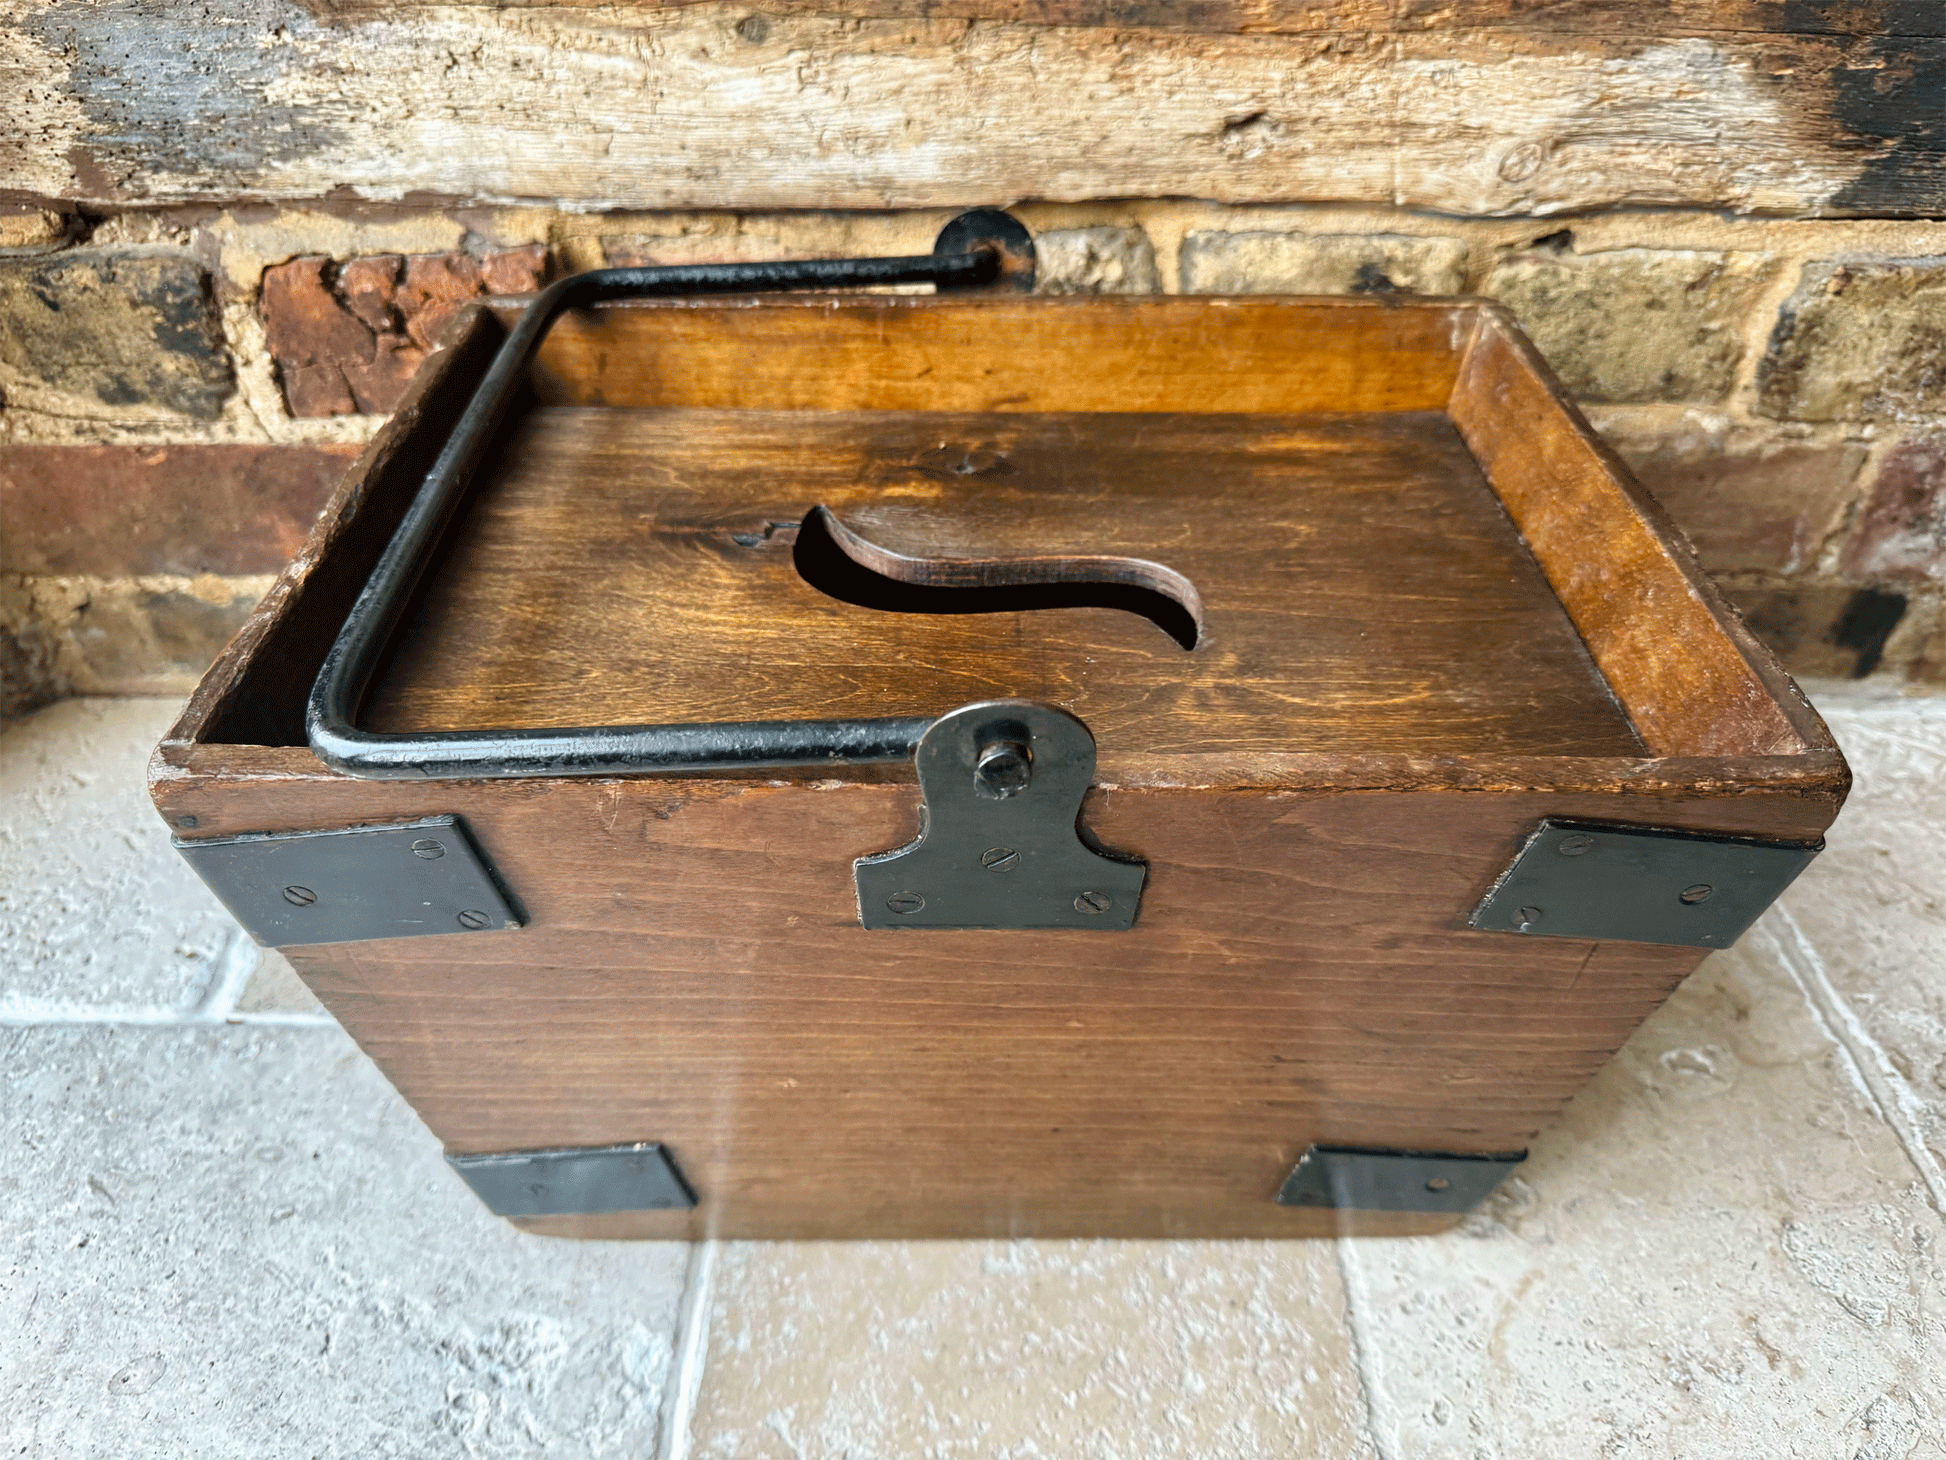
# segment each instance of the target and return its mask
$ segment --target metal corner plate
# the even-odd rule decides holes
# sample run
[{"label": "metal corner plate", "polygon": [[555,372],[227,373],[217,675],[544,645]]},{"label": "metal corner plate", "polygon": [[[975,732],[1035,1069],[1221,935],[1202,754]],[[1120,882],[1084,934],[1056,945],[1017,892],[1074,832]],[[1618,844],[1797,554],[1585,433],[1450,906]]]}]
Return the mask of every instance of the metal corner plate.
[{"label": "metal corner plate", "polygon": [[447,1160],[491,1212],[504,1217],[526,1217],[642,1210],[694,1208],[697,1199],[666,1149],[656,1142],[601,1147],[548,1149],[446,1156]]},{"label": "metal corner plate", "polygon": [[1310,1145],[1276,1196],[1279,1205],[1350,1210],[1464,1214],[1476,1208],[1526,1156],[1526,1152],[1479,1155]]},{"label": "metal corner plate", "polygon": [[1823,848],[1823,841],[1809,844],[1737,838],[1662,829],[1544,818],[1467,921],[1476,930],[1718,949],[1731,946]]},{"label": "metal corner plate", "polygon": [[321,831],[256,833],[198,840],[173,839],[174,846],[254,939],[275,947],[486,931],[521,926],[522,921],[457,816],[445,815],[405,823]]}]

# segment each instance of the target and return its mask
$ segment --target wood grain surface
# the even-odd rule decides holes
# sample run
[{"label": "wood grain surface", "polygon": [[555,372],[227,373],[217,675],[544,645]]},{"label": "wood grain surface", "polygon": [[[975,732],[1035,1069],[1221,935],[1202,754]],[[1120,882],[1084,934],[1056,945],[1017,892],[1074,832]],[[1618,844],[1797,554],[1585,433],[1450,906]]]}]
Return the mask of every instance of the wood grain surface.
[{"label": "wood grain surface", "polygon": [[1946,191],[1936,108],[1941,45],[1937,6],[1744,3],[1319,6],[1247,0],[955,0],[915,7],[874,0],[782,6],[475,6],[267,0],[234,17],[152,0],[113,5],[27,7],[0,45],[0,92],[25,99],[0,120],[0,174],[10,192],[111,206],[349,198],[565,205],[576,209],[961,207],[985,201],[1190,197],[1239,202],[1365,201],[1478,216],[1629,206],[1689,206],[1746,212],[1938,214]]},{"label": "wood grain surface", "polygon": [[[1641,746],[1451,424],[1434,413],[1341,416],[869,413],[543,409],[527,417],[457,535],[369,703],[366,724],[388,731],[935,715],[978,698],[1028,697],[1063,705],[1117,750],[1182,755],[1331,751],[1636,755]],[[935,615],[865,609],[821,594],[792,565],[796,524],[819,503],[877,544],[906,555],[971,558],[1107,553],[1158,562],[1194,582],[1203,604],[1203,637],[1187,652],[1150,619],[1110,607]]]},{"label": "wood grain surface", "polygon": [[1449,406],[1452,418],[1644,739],[1664,755],[1779,754],[1832,746],[1829,734],[1767,651],[1747,633],[1702,571],[1680,533],[1580,418],[1537,353],[1502,311],[1484,308]]}]

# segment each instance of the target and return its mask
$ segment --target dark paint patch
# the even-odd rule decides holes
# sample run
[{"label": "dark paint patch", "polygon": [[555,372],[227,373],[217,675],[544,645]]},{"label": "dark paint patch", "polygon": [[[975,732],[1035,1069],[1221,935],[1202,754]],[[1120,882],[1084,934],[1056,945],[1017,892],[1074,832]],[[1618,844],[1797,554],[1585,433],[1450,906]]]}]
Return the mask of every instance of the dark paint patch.
[{"label": "dark paint patch", "polygon": [[1877,667],[1887,641],[1906,611],[1907,601],[1903,594],[1862,587],[1850,596],[1833,632],[1833,640],[1840,647],[1854,651],[1857,656],[1851,678],[1864,679]]},{"label": "dark paint patch", "polygon": [[181,173],[203,192],[216,180],[241,189],[260,178],[270,164],[330,151],[342,136],[313,107],[270,101],[269,94],[290,67],[304,64],[297,44],[321,33],[312,18],[285,0],[233,0],[229,3],[168,4],[166,0],[106,0],[85,5],[56,4],[27,17],[21,28],[53,52],[69,58],[69,89],[99,132],[67,155],[81,189],[96,197],[142,196],[155,190],[155,173]]},{"label": "dark paint patch", "polygon": [[1931,0],[1919,5],[1894,0],[1878,5],[1785,4],[1780,29],[1805,32],[1841,27],[1859,34],[1859,41],[1828,74],[1832,90],[1833,145],[1863,153],[1861,172],[1827,202],[1829,211],[1866,215],[1929,216],[1946,212],[1946,33],[1946,6]]}]

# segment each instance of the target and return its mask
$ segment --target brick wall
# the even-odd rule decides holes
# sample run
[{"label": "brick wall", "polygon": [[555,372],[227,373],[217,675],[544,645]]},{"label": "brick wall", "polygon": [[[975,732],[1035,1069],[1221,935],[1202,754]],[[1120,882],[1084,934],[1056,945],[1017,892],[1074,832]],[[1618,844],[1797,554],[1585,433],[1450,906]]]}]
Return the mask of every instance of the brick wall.
[{"label": "brick wall", "polygon": [[[1387,52],[1311,35],[1294,19],[1280,37],[1115,31],[1113,42],[1171,84],[1215,87],[1195,67],[1265,65],[1266,47],[1296,46],[1340,139],[1341,179],[1287,113],[1292,77],[1210,100],[1209,203],[1124,196],[1186,187],[1169,137],[1083,165],[956,137],[967,178],[1014,167],[1019,190],[956,193],[940,176],[864,188],[927,207],[860,207],[858,180],[925,150],[873,135],[842,184],[792,172],[812,153],[783,150],[706,183],[585,172],[601,151],[584,115],[495,152],[554,147],[563,159],[557,198],[517,205],[485,202],[504,182],[430,200],[401,161],[391,179],[292,196],[291,165],[239,174],[228,158],[263,148],[274,115],[170,152],[144,134],[125,85],[110,128],[81,66],[24,74],[49,108],[34,124],[0,119],[0,160],[21,159],[0,208],[0,658],[9,710],[66,693],[176,692],[189,686],[295,548],[337,474],[378,426],[459,302],[598,264],[922,252],[954,205],[1008,200],[1039,236],[1042,290],[1065,293],[1481,293],[1508,303],[1594,421],[1678,520],[1754,626],[1799,674],[1946,685],[1946,226],[1936,123],[1902,121],[1893,84],[1817,118],[1753,111],[1747,126],[1797,127],[1796,153],[1771,159],[1729,113],[1668,131],[1664,113],[1697,103],[1652,88],[1598,168],[1572,174],[1559,160],[1593,135],[1566,111],[1610,106],[1651,54],[1723,106],[1745,63],[1723,43],[1676,35],[1623,61],[1609,37],[1504,47],[1503,87],[1552,88],[1541,123],[1510,103],[1489,117],[1434,116],[1435,84],[1405,65],[1419,32]],[[943,21],[916,23],[898,60],[870,27],[811,33],[823,21],[708,6],[641,12],[644,33],[703,36],[722,75],[756,84],[821,45],[859,65],[918,66]],[[1416,114],[1428,117],[1419,147],[1452,158],[1408,185],[1395,137],[1391,202],[1371,200],[1364,132]],[[241,87],[283,42],[270,0],[263,17],[186,41]],[[988,30],[1034,41],[1041,64],[1090,64],[1093,31],[1006,20]],[[557,12],[440,11],[439,26],[471,25],[503,48],[521,27],[563,26]],[[0,51],[0,80],[15,57],[139,43],[33,29]],[[1012,50],[982,31],[992,85],[993,130],[1007,131]],[[81,137],[135,137],[117,172],[54,125],[72,103]],[[573,54],[612,63],[613,18],[571,31]],[[703,194],[733,205],[721,211],[631,206],[631,198]],[[848,209],[759,206],[779,192]],[[1112,112],[1112,79],[1073,105]],[[1767,43],[1820,56],[1821,32]],[[305,155],[318,178],[318,151],[349,148],[343,128]],[[500,82],[516,106],[528,81],[516,66]],[[175,75],[159,40],[151,88]],[[970,22],[955,22],[962,89]],[[1857,156],[1811,145],[1860,135]],[[1393,86],[1359,119],[1375,76]],[[1445,66],[1485,64],[1453,43]]]}]

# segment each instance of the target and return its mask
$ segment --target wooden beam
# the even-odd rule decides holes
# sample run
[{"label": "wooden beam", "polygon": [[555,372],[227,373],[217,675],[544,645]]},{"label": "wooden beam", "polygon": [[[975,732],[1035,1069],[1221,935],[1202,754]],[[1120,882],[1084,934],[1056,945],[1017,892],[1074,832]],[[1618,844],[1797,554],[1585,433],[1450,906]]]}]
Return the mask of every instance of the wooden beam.
[{"label": "wooden beam", "polygon": [[1327,7],[1306,3],[1134,5],[964,0],[949,18],[836,18],[712,3],[666,8],[307,7],[267,0],[238,21],[151,0],[113,7],[49,6],[0,31],[0,92],[22,99],[0,119],[0,189],[100,206],[358,197],[385,200],[540,202],[590,209],[946,207],[978,202],[1187,196],[1225,202],[1368,201],[1475,215],[1548,213],[1607,206],[1704,206],[1767,214],[1930,214],[1946,208],[1936,108],[1940,39],[1915,34],[1925,13],[1893,6],[1869,35],[1846,34],[1822,6],[1770,6],[1497,6],[1470,30],[1435,29],[1405,0]]}]

